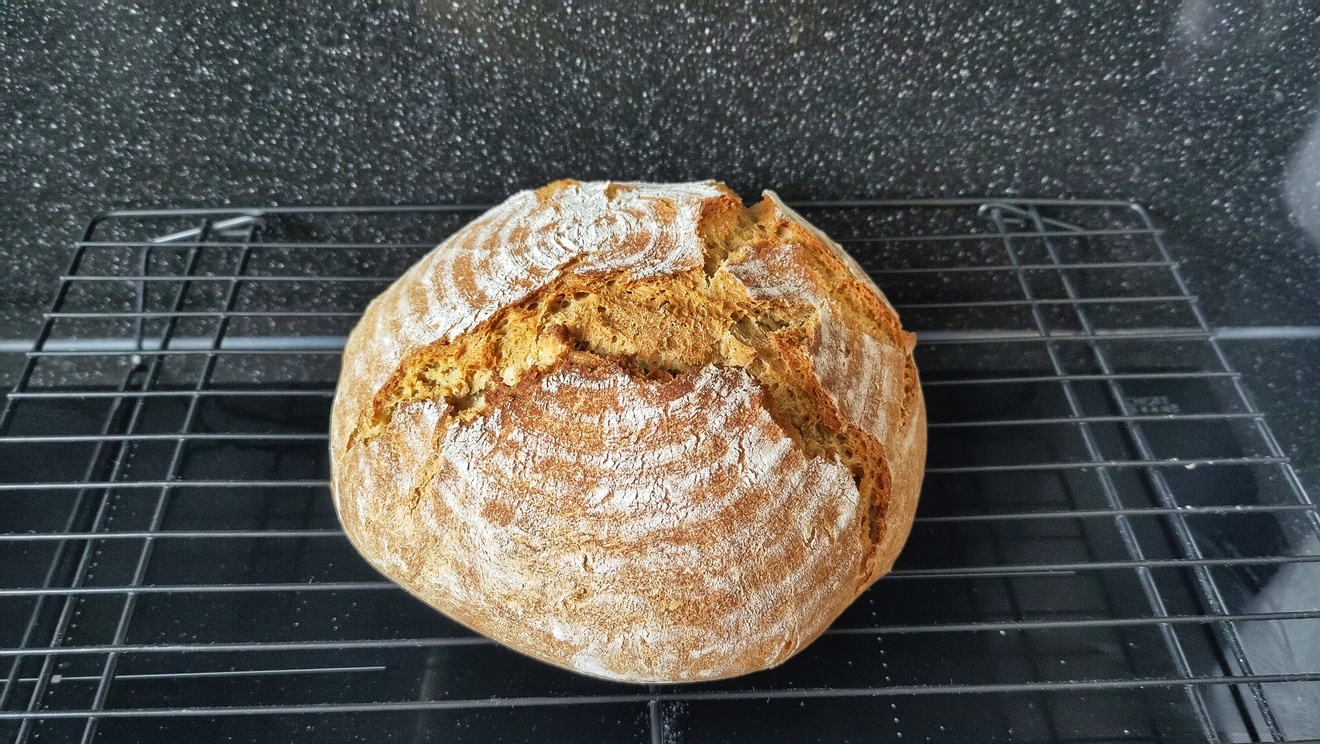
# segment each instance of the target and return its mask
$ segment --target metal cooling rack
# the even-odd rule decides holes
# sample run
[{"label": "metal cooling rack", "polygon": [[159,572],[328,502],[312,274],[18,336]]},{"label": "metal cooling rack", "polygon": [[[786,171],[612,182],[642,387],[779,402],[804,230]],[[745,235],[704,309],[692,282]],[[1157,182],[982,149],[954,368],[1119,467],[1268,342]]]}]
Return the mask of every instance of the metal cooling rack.
[{"label": "metal cooling rack", "polygon": [[930,412],[930,458],[917,524],[898,565],[811,647],[779,669],[723,683],[645,688],[586,679],[533,662],[471,634],[381,580],[355,554],[336,524],[327,489],[326,427],[342,340],[371,296],[483,206],[117,211],[93,220],[76,249],[0,420],[0,738],[18,741],[332,740],[569,741],[1281,740],[1315,735],[1320,659],[1277,649],[1320,632],[1320,608],[1304,586],[1320,584],[1320,518],[1224,355],[1148,214],[1125,201],[936,201],[807,202],[799,208],[853,251],[919,335],[918,358]]}]

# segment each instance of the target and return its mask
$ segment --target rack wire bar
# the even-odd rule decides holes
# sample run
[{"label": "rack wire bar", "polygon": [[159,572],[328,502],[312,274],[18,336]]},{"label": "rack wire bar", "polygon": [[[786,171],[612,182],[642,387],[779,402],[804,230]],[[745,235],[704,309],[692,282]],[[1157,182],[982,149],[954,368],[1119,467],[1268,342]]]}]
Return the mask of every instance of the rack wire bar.
[{"label": "rack wire bar", "polygon": [[[1078,298],[1041,298],[1033,300],[1015,299],[988,300],[959,302],[919,302],[895,303],[894,307],[899,310],[936,309],[954,309],[984,307],[1009,307],[1028,306],[1032,304],[1063,305],[1077,304],[1178,303],[1193,301],[1194,297],[1178,295],[1155,295],[1140,297],[1117,296]],[[226,313],[219,311],[185,311],[175,314],[152,311],[134,311],[114,312],[103,313],[81,312],[46,313],[52,317],[63,318],[100,318],[104,319],[125,318],[164,318],[174,315],[185,318],[222,316],[226,317],[327,318],[356,318],[360,314],[350,311],[275,311],[271,312],[237,311]]]},{"label": "rack wire bar", "polygon": [[[845,635],[875,636],[893,634],[1024,632],[1047,630],[1073,630],[1161,625],[1200,625],[1225,620],[1236,622],[1275,622],[1285,620],[1320,620],[1320,610],[1314,611],[1270,612],[1227,615],[1173,615],[1165,617],[1135,617],[1092,619],[991,621],[972,623],[953,623],[933,625],[899,625],[864,627],[836,627],[826,630],[826,636]],[[200,653],[376,650],[462,646],[497,645],[481,635],[446,637],[428,637],[323,641],[167,644],[130,644],[87,646],[69,646],[47,649],[12,648],[0,649],[0,657],[51,655],[69,656],[117,651],[122,654],[135,653]]]},{"label": "rack wire bar", "polygon": [[[127,390],[123,392],[98,390],[38,391],[26,391],[9,394],[12,400],[37,399],[65,400],[74,399],[149,397],[161,398],[172,397],[196,397],[200,398],[229,397],[274,397],[278,398],[299,397],[316,397],[329,398],[334,395],[334,389],[255,389],[240,388],[236,389],[178,390]],[[10,442],[16,437],[6,437]]]},{"label": "rack wire bar", "polygon": [[[1180,558],[1164,559],[1139,558],[1128,560],[926,568],[895,568],[880,580],[887,581],[910,579],[961,579],[985,577],[1040,576],[1098,571],[1135,570],[1144,574],[1150,569],[1181,569],[1197,567],[1270,566],[1320,563],[1320,555],[1304,555],[1185,559]],[[297,582],[241,584],[191,584],[73,587],[65,590],[46,588],[0,588],[0,597],[161,594],[211,594],[289,592],[339,592],[395,590],[398,586],[388,581],[311,581]]]},{"label": "rack wire bar", "polygon": [[[282,397],[309,396],[332,397],[335,390],[331,387],[320,389],[290,388],[286,389],[210,389],[202,391],[181,390],[117,391],[95,390],[27,390],[8,393],[11,400],[34,399],[105,398],[133,397],[224,396],[255,396]],[[1068,381],[1091,381],[1111,379],[1156,380],[1235,379],[1241,376],[1235,372],[1173,372],[1169,373],[1133,373],[1112,375],[1094,374],[1076,374],[1061,376],[1012,376],[988,378],[970,378],[922,380],[923,388],[1017,384],[1047,384]]]},{"label": "rack wire bar", "polygon": [[[456,700],[392,701],[352,704],[286,705],[213,707],[115,709],[95,712],[98,717],[136,717],[254,715],[291,715],[337,713],[374,713],[423,710],[464,710],[492,708],[575,706],[631,703],[753,700],[794,700],[888,696],[1015,693],[1019,692],[1116,690],[1176,686],[1208,686],[1241,684],[1253,679],[1263,684],[1320,682],[1320,674],[1299,674],[1264,674],[1253,677],[1149,678],[1006,684],[904,686],[855,688],[760,689],[730,691],[652,692],[632,694],[493,698]],[[42,711],[40,718],[84,718],[94,712],[79,710]],[[24,713],[0,712],[0,719],[32,719]]]},{"label": "rack wire bar", "polygon": [[[1315,511],[1318,507],[1307,504],[1288,504],[1266,505],[1237,504],[1231,505],[1196,507],[1146,507],[1090,510],[1080,509],[924,516],[918,515],[915,524],[982,522],[1006,520],[1070,519],[1109,518],[1118,514],[1140,517],[1179,514],[1187,516]],[[152,536],[158,539],[272,539],[345,538],[344,532],[336,529],[299,529],[291,530],[270,529],[266,530],[175,530],[152,532],[139,531],[43,533],[0,533],[0,542],[41,542],[52,541],[138,539]]]},{"label": "rack wire bar", "polygon": [[[700,715],[682,704],[833,700],[852,706],[881,696],[931,721],[979,695],[1026,695],[1033,704],[1004,708],[1001,736],[1029,728],[1055,740],[1109,740],[1134,727],[1151,740],[1177,738],[1190,727],[1211,743],[1234,737],[1286,741],[1312,736],[1272,691],[1320,689],[1320,668],[1260,666],[1261,633],[1320,623],[1318,608],[1256,604],[1252,597],[1320,570],[1320,517],[1183,278],[1157,224],[1140,205],[1114,200],[953,199],[808,202],[797,205],[856,254],[914,327],[930,416],[930,458],[922,509],[900,563],[810,649],[775,672],[706,688],[574,686],[571,677],[541,666],[475,694],[462,685],[500,652],[494,642],[448,625],[430,632],[432,612],[362,567],[329,509],[325,434],[338,354],[366,302],[419,255],[488,205],[120,210],[95,218],[79,240],[33,342],[3,342],[25,360],[0,412],[0,461],[17,465],[0,478],[0,504],[38,505],[13,523],[0,516],[0,740],[120,741],[120,724],[175,718],[418,715],[414,739],[435,712],[625,706],[637,714],[636,738],[656,743],[700,736]],[[1068,702],[1076,694],[1111,696],[1110,721],[1082,732]],[[343,698],[339,679],[397,680],[375,703]],[[940,673],[914,643],[939,645],[958,665]],[[421,682],[397,668],[413,651],[429,655]],[[206,691],[242,683],[248,697],[209,699]],[[271,635],[253,629],[247,606],[269,613]],[[283,696],[291,679],[307,686],[309,699]],[[479,660],[455,676],[457,658]]]},{"label": "rack wire bar", "polygon": [[[146,341],[140,345],[134,338],[79,339],[52,339],[40,350],[25,351],[30,356],[68,357],[119,354],[134,356],[153,355],[167,355],[318,354],[336,355],[342,352],[347,337],[341,336],[258,337],[231,337],[214,353],[206,347],[207,339],[191,337],[174,338],[168,347]],[[1089,334],[1065,330],[1054,332],[1050,341],[1169,341],[1202,340],[1215,336],[1213,332],[1164,328],[1131,330],[1125,329]],[[1036,332],[980,329],[976,330],[930,330],[917,332],[922,345],[1001,343],[1043,343],[1047,340]]]},{"label": "rack wire bar", "polygon": [[[1057,271],[1059,267],[1049,264],[1024,264],[1019,267],[1003,265],[976,265],[937,267],[875,269],[872,273],[878,275],[919,274],[951,274],[989,272],[1001,273],[1023,271]],[[64,282],[121,283],[163,282],[167,283],[188,282],[226,282],[235,281],[233,277],[221,275],[203,275],[190,277],[185,275],[64,275],[59,279]],[[398,276],[367,276],[346,274],[329,276],[317,275],[247,275],[238,280],[243,283],[271,282],[333,284],[358,283],[388,284],[393,282]],[[1119,261],[1103,263],[1075,263],[1063,268],[1071,270],[1104,270],[1172,268],[1175,264],[1170,261]]]},{"label": "rack wire bar", "polygon": [[[328,442],[328,434],[316,432],[202,432],[174,434],[158,433],[87,435],[14,435],[2,437],[7,443],[50,444],[109,441],[253,441]],[[981,420],[935,421],[928,422],[927,429],[1020,426],[1041,426],[1086,423],[1121,422],[1174,423],[1193,421],[1261,418],[1263,414],[1251,412],[1216,412],[1216,413],[1084,416],[1064,419],[1050,418],[1018,418]]]},{"label": "rack wire bar", "polygon": [[[1248,466],[1288,464],[1288,456],[1267,456],[1198,458],[1172,458],[1158,461],[1130,460],[1074,461],[967,466],[931,466],[926,469],[926,476],[938,476],[1009,472],[1088,470],[1099,467],[1110,468],[1150,468],[1157,467],[1195,469],[1202,467]],[[88,487],[124,489],[184,488],[272,488],[281,486],[303,488],[329,488],[329,479],[291,479],[287,480],[166,480],[6,483],[0,484],[0,492],[11,491],[75,490]]]}]

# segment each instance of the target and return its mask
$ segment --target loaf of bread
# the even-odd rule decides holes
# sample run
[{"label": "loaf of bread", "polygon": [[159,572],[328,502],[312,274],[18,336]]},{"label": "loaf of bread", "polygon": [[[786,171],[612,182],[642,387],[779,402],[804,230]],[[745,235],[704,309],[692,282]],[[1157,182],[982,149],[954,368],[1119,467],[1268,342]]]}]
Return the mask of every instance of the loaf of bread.
[{"label": "loaf of bread", "polygon": [[461,624],[532,657],[592,676],[636,682],[704,681],[775,667],[806,646],[894,562],[913,521],[925,458],[925,412],[912,355],[914,339],[856,261],[769,192],[750,209],[726,186],[712,182],[661,184],[562,181],[515,195],[451,236],[372,302],[348,340],[331,421],[332,488],[338,515],[353,544],[378,571]]}]

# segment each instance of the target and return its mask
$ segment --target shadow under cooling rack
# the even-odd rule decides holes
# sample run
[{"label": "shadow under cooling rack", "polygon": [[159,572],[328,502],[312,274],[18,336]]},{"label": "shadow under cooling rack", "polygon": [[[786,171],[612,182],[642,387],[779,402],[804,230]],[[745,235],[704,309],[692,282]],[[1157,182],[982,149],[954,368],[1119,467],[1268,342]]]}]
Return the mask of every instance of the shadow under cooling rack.
[{"label": "shadow under cooling rack", "polygon": [[798,208],[849,249],[919,335],[917,354],[930,416],[928,468],[917,523],[895,570],[860,598],[819,641],[778,669],[722,683],[640,687],[583,678],[524,658],[463,629],[381,579],[357,556],[338,527],[327,489],[326,430],[342,341],[367,302],[418,258],[485,206],[126,211],[98,218],[81,239],[0,419],[0,739],[97,741],[350,740],[731,742],[796,741],[1217,741],[1286,740],[1320,735],[1320,521],[1259,412],[1250,403],[1148,215],[1134,204],[1107,201],[929,200],[805,203]]}]

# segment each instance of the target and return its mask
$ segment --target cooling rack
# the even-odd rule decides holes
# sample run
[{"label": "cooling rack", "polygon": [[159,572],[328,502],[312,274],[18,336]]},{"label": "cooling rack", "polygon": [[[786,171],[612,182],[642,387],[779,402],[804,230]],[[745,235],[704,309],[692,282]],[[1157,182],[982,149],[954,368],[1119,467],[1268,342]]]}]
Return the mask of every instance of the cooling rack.
[{"label": "cooling rack", "polygon": [[1320,661],[1286,649],[1320,633],[1320,610],[1304,587],[1320,584],[1320,518],[1218,344],[1150,215],[1127,201],[966,200],[803,202],[797,208],[843,243],[875,278],[919,339],[917,354],[930,414],[930,460],[917,521],[900,563],[810,648],[777,670],[716,684],[638,687],[582,678],[521,657],[455,625],[384,581],[356,556],[335,521],[327,486],[326,427],[342,341],[370,297],[485,205],[377,208],[290,208],[115,211],[94,219],[80,239],[0,419],[0,738],[16,741],[404,740],[489,741],[1191,741],[1282,740],[1317,735]]}]

